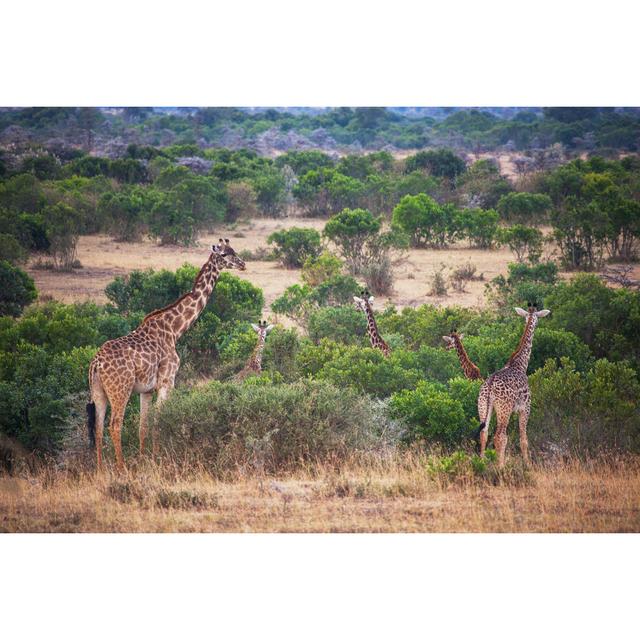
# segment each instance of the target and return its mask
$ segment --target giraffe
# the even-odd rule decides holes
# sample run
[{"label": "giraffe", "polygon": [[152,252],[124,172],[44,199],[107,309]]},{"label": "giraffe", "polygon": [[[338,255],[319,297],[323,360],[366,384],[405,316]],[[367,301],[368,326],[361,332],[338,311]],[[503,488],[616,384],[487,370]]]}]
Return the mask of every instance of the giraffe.
[{"label": "giraffe", "polygon": [[442,336],[446,344],[446,349],[449,350],[455,348],[461,365],[466,378],[473,380],[483,380],[479,368],[470,359],[462,343],[462,339],[464,338],[464,333],[458,334],[456,329],[452,329],[451,334],[447,336]]},{"label": "giraffe", "polygon": [[[157,391],[157,405],[161,404],[173,387],[180,361],[175,348],[176,342],[193,324],[205,307],[223,269],[230,268],[245,270],[245,263],[236,254],[228,240],[220,240],[220,244],[212,246],[211,254],[197,275],[192,290],[165,307],[149,313],[138,327],[128,335],[105,342],[90,363],[89,372],[89,383],[91,400],[87,405],[88,425],[90,445],[96,449],[98,470],[102,468],[102,452],[103,426],[107,405],[111,404],[110,434],[114,447],[117,466],[120,471],[125,469],[121,445],[121,431],[125,409],[132,393],[140,393],[140,424],[139,428],[140,452],[144,451],[148,413],[154,391]],[[155,429],[152,433],[153,452],[157,450]]]},{"label": "giraffe", "polygon": [[275,325],[269,324],[265,321],[260,321],[257,325],[252,323],[251,326],[258,336],[258,341],[254,350],[245,366],[234,378],[239,381],[253,374],[260,374],[262,370],[262,356],[264,349],[267,336]]},{"label": "giraffe", "polygon": [[361,290],[362,297],[353,296],[356,308],[365,313],[367,320],[367,330],[372,348],[380,349],[386,358],[391,354],[391,349],[383,339],[379,333],[375,320],[371,306],[374,300],[373,296],[371,296],[368,290]]},{"label": "giraffe", "polygon": [[488,377],[481,387],[478,400],[478,411],[481,424],[478,433],[480,441],[480,456],[484,455],[492,411],[495,409],[497,424],[494,440],[498,456],[498,467],[504,466],[507,441],[507,428],[511,414],[515,412],[519,414],[520,449],[525,462],[529,463],[528,444],[526,430],[530,411],[531,397],[527,375],[527,369],[531,353],[534,332],[539,319],[548,315],[550,311],[545,309],[537,311],[535,306],[529,302],[528,310],[516,307],[515,312],[526,319],[525,327],[518,346],[504,367]]}]

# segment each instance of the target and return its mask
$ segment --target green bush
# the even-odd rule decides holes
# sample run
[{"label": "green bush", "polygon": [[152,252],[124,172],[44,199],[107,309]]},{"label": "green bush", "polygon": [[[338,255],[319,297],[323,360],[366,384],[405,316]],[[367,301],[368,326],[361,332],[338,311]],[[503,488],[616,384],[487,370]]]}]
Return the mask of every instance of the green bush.
[{"label": "green bush", "polygon": [[328,338],[347,345],[357,344],[362,346],[367,329],[367,324],[364,315],[352,306],[339,306],[337,307],[322,307],[315,310],[309,315],[307,322],[307,330],[310,339],[317,345],[323,338]]},{"label": "green bush", "polygon": [[472,246],[484,249],[488,249],[492,247],[498,232],[499,214],[492,209],[477,209],[464,209],[455,214],[455,225],[459,230],[458,232],[461,237],[466,237]]},{"label": "green bush", "polygon": [[301,268],[308,258],[315,258],[320,254],[321,244],[321,238],[319,233],[315,229],[292,227],[288,229],[272,233],[267,239],[268,244],[275,244],[274,252],[283,265],[290,268]]},{"label": "green bush", "polygon": [[560,364],[550,360],[529,378],[532,392],[532,411],[528,433],[532,446],[542,451],[551,448],[578,455],[595,454],[610,451],[640,451],[640,413],[637,402],[640,392],[640,384],[636,372],[624,363],[612,363],[604,359],[598,360],[588,372],[582,374],[568,358],[563,358]]},{"label": "green bush", "polygon": [[336,256],[325,250],[323,253],[316,257],[308,257],[303,264],[301,276],[304,283],[312,287],[315,287],[336,276],[340,275],[343,264],[341,260]]},{"label": "green bush", "polygon": [[542,232],[535,228],[517,224],[510,227],[500,229],[497,236],[500,243],[508,245],[510,250],[515,254],[518,263],[523,263],[527,261],[534,263],[538,261],[542,253],[543,243],[543,236]]},{"label": "green bush", "polygon": [[0,262],[3,261],[14,264],[20,264],[26,262],[29,253],[26,250],[14,236],[3,233],[0,233]]},{"label": "green bush", "polygon": [[251,472],[274,472],[294,468],[308,461],[337,460],[358,451],[381,447],[381,436],[387,431],[388,423],[383,405],[346,389],[337,388],[329,384],[309,381],[300,381],[293,384],[254,383],[241,385],[215,382],[188,391],[177,390],[153,416],[160,432],[160,440],[173,455],[192,456],[205,462],[214,472],[222,473],[244,467]]},{"label": "green bush", "polygon": [[410,426],[405,438],[410,441],[416,440],[431,443],[436,442],[451,446],[459,444],[463,439],[472,437],[474,425],[468,419],[465,413],[463,404],[448,393],[443,385],[423,380],[418,383],[415,389],[407,389],[394,394],[390,402],[390,408],[394,417],[404,420]]},{"label": "green bush", "polygon": [[13,266],[5,260],[0,260],[0,316],[7,315],[16,317],[20,315],[25,307],[36,299],[37,293],[33,279],[25,272],[21,269]]}]

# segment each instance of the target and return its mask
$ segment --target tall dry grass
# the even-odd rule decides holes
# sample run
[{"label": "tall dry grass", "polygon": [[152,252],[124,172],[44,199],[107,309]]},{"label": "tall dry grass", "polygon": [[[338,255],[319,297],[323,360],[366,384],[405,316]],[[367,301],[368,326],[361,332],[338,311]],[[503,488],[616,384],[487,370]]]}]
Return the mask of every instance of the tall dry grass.
[{"label": "tall dry grass", "polygon": [[453,473],[443,467],[439,456],[413,452],[357,456],[342,462],[307,463],[294,472],[272,476],[244,467],[222,478],[213,476],[204,466],[167,461],[160,464],[147,459],[130,461],[128,472],[119,475],[110,467],[100,474],[80,462],[63,469],[50,465],[12,477],[0,477],[0,532],[480,532],[632,532],[640,530],[640,457],[609,457],[589,461],[569,460],[550,466],[535,466],[527,471],[515,459],[503,473],[494,469],[479,476],[464,466]]}]

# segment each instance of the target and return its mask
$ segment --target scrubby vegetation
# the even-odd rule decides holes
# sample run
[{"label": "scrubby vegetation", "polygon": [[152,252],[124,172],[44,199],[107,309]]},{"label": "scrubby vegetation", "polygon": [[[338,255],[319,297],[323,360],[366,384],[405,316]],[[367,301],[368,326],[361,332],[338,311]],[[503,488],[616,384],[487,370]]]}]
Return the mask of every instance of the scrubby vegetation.
[{"label": "scrubby vegetation", "polygon": [[[633,152],[638,139],[636,111],[572,110],[517,111],[509,120],[487,111],[464,111],[415,117],[384,109],[337,109],[314,113],[204,109],[172,114],[126,110],[106,115],[97,110],[9,110],[0,114],[0,137],[28,129],[34,135],[3,149],[0,188],[0,455],[3,466],[15,469],[22,459],[66,461],[83,440],[88,364],[100,344],[134,329],[148,311],[167,305],[189,289],[200,265],[186,264],[176,270],[135,270],[106,285],[107,305],[37,301],[37,290],[24,268],[29,256],[56,270],[80,269],[76,251],[79,235],[104,232],[121,243],[150,236],[160,245],[193,245],[201,234],[249,217],[279,218],[268,249],[254,250],[246,259],[275,259],[301,277],[269,305],[275,323],[285,316],[295,327],[277,326],[265,344],[262,374],[241,383],[232,380],[256,344],[250,324],[263,316],[265,297],[258,287],[225,272],[203,314],[177,345],[182,362],[175,393],[152,418],[161,432],[162,461],[197,465],[218,478],[242,471],[268,475],[299,472],[316,464],[337,466],[359,455],[416,455],[422,462],[421,476],[443,485],[509,482],[526,485],[531,476],[513,469],[503,476],[472,454],[478,384],[464,379],[456,353],[443,348],[442,337],[455,328],[465,334],[465,347],[484,377],[503,366],[517,344],[523,327],[511,308],[533,300],[553,313],[536,331],[529,371],[534,403],[528,431],[534,461],[639,453],[640,294],[634,285],[609,287],[594,273],[559,274],[560,268],[592,272],[609,260],[636,261],[640,231],[640,165],[636,157],[570,159],[577,153],[612,146]],[[376,308],[378,327],[392,351],[388,358],[368,345],[365,317],[352,306],[362,286],[386,296],[394,289],[394,271],[408,250],[437,251],[455,245],[489,251],[501,243],[515,254],[506,274],[486,282],[486,310],[431,306]],[[479,274],[471,263],[434,272],[433,296],[454,295]],[[521,150],[513,162],[517,176],[505,177],[495,161],[478,156],[483,147]],[[190,494],[166,492],[153,498],[154,509],[201,503]],[[321,149],[279,147],[275,160],[260,151],[296,136],[317,141]],[[119,128],[123,141],[135,130],[137,141],[107,148],[99,139],[106,123]],[[124,439],[130,456],[136,449],[137,405],[129,404]],[[321,217],[318,230],[285,223],[290,215]],[[361,492],[343,478],[327,490]],[[417,149],[401,160],[382,146]],[[138,495],[135,488],[114,487],[113,496]],[[55,131],[64,134],[55,146],[48,137]]]}]

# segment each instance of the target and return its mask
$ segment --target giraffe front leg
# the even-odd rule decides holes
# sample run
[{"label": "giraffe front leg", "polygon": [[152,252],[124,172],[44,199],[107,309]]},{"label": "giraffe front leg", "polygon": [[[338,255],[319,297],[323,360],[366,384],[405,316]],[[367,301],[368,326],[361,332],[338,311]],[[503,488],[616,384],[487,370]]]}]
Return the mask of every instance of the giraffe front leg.
[{"label": "giraffe front leg", "polygon": [[144,454],[144,448],[148,425],[148,412],[152,402],[153,392],[140,393],[140,418],[139,433],[140,455]]}]

